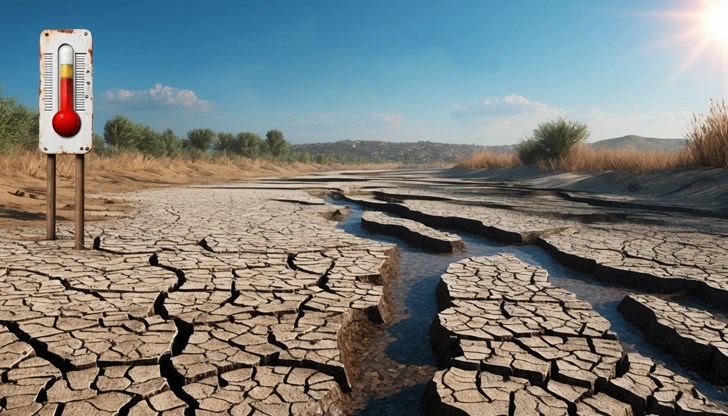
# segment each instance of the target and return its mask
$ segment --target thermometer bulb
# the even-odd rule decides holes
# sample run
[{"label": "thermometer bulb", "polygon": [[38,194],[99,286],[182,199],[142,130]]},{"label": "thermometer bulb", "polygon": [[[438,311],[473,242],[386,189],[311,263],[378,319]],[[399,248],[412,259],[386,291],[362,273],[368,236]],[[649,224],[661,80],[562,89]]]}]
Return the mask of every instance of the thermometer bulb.
[{"label": "thermometer bulb", "polygon": [[81,121],[80,116],[74,111],[74,50],[70,45],[64,44],[58,49],[59,63],[59,87],[60,97],[59,104],[60,110],[53,116],[52,123],[53,128],[58,135],[65,137],[71,137],[77,134],[81,127]]}]

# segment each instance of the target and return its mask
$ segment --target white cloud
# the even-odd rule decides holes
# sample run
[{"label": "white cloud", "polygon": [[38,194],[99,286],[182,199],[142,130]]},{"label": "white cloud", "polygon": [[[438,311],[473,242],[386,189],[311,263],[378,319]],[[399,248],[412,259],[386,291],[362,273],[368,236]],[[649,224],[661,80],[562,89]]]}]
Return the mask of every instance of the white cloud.
[{"label": "white cloud", "polygon": [[402,118],[402,114],[398,113],[371,113],[368,118],[376,124],[386,124],[392,126],[400,126]]},{"label": "white cloud", "polygon": [[124,107],[143,108],[183,108],[193,110],[206,111],[212,109],[212,102],[198,98],[195,92],[191,90],[172,87],[156,83],[153,87],[146,90],[135,91],[120,89],[105,91],[104,96],[107,101]]},{"label": "white cloud", "polygon": [[511,94],[501,98],[486,98],[479,102],[467,104],[455,104],[451,116],[455,118],[461,118],[485,116],[492,116],[515,115],[535,113],[544,111],[549,109],[549,105],[529,100],[523,96],[515,94]]}]

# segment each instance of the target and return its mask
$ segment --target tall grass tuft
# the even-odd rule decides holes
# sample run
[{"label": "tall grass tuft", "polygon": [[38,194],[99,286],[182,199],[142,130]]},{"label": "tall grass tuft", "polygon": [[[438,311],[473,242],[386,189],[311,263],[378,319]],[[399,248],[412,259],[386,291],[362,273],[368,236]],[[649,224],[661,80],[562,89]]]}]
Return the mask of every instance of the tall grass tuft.
[{"label": "tall grass tuft", "polygon": [[475,153],[470,158],[459,158],[458,162],[458,166],[470,169],[481,169],[485,168],[492,169],[509,168],[523,165],[518,155],[513,153],[507,154],[497,154],[492,151],[488,150],[487,151]]},{"label": "tall grass tuft", "polygon": [[686,134],[688,153],[694,164],[705,166],[723,168],[728,168],[728,106],[725,101],[716,102],[711,100],[709,111],[707,115],[692,115],[692,123]]},{"label": "tall grass tuft", "polygon": [[[593,149],[585,144],[577,144],[572,147],[568,154],[560,158],[538,158],[535,162],[536,166],[542,171],[598,172],[609,171],[616,171],[640,173],[691,165],[691,158],[687,151],[668,152],[612,149]],[[491,152],[477,153],[467,159],[460,159],[458,166],[471,169],[488,168],[507,168],[520,166],[525,163],[516,154],[504,155],[496,155]]]},{"label": "tall grass tuft", "polygon": [[542,159],[536,164],[541,171],[599,172],[610,171],[641,173],[685,166],[689,165],[689,158],[685,151],[668,152],[615,149],[593,149],[584,144],[576,145],[565,157],[557,159]]}]

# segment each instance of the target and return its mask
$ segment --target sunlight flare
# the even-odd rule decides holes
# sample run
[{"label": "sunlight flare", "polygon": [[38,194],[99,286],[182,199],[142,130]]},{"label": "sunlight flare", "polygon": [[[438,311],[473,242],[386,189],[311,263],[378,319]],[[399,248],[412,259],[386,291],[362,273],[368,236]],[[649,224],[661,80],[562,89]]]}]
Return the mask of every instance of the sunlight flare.
[{"label": "sunlight flare", "polygon": [[728,0],[711,0],[706,3],[706,7],[703,13],[703,27],[707,36],[721,46],[728,47]]}]

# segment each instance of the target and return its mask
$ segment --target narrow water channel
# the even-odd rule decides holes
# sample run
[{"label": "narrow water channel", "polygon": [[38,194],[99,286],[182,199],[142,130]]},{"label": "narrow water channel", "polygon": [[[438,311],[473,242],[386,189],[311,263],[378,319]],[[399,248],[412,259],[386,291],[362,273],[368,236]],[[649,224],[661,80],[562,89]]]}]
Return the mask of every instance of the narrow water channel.
[{"label": "narrow water channel", "polygon": [[[426,384],[436,369],[436,358],[431,352],[428,331],[438,312],[435,297],[435,290],[441,276],[447,269],[449,264],[468,257],[509,253],[528,263],[542,267],[549,272],[553,284],[575,293],[577,297],[590,303],[595,310],[610,321],[626,352],[639,352],[690,380],[701,392],[718,405],[728,410],[728,390],[706,380],[695,371],[676,361],[667,351],[646,342],[639,329],[626,320],[615,308],[627,294],[643,293],[635,290],[611,286],[587,274],[576,271],[560,264],[541,248],[530,245],[503,245],[478,235],[470,235],[455,231],[465,242],[468,251],[449,255],[430,253],[411,246],[394,237],[370,232],[361,227],[361,216],[365,209],[355,204],[327,198],[327,203],[349,206],[353,212],[336,226],[350,234],[377,241],[397,244],[401,253],[399,278],[392,284],[392,298],[395,310],[394,322],[385,330],[373,335],[374,339],[363,360],[369,381],[356,392],[366,401],[357,411],[356,415],[422,415],[421,400]],[[712,313],[720,320],[727,320],[726,315],[707,306],[694,299],[676,300],[687,306],[699,307]],[[387,382],[386,377],[394,377],[395,381]]]}]

